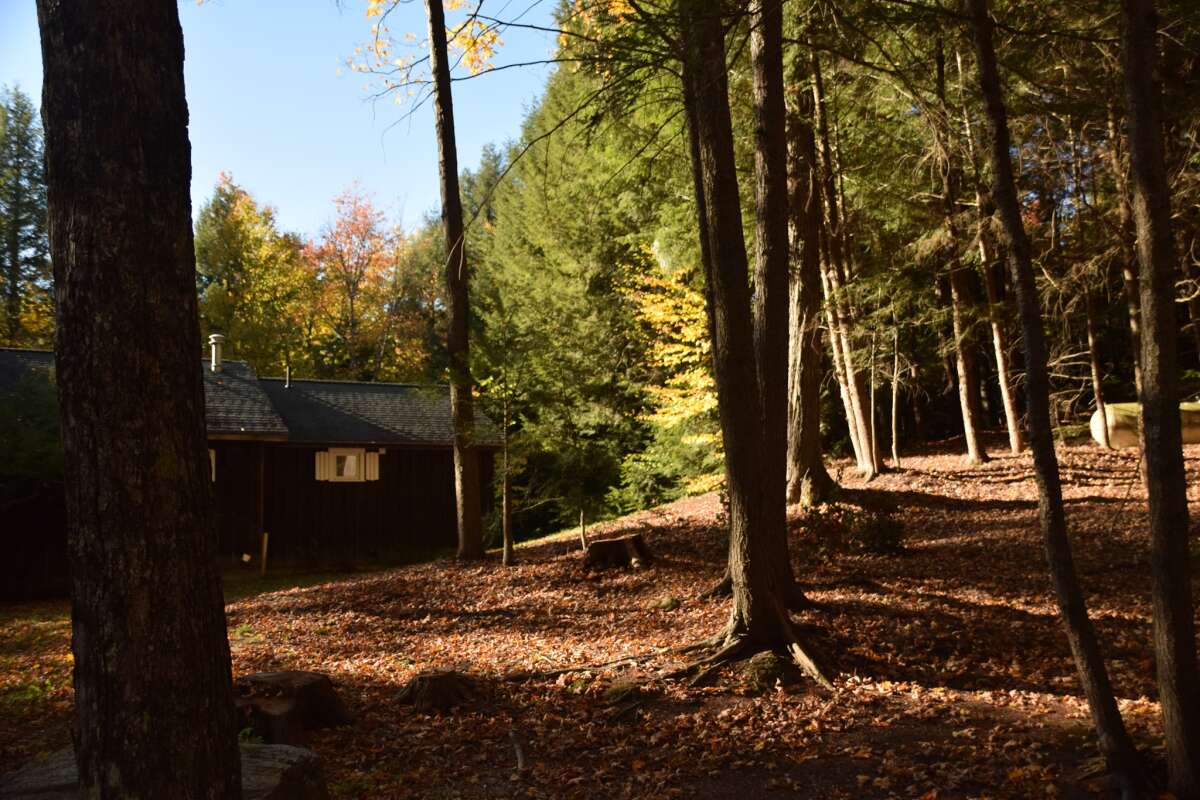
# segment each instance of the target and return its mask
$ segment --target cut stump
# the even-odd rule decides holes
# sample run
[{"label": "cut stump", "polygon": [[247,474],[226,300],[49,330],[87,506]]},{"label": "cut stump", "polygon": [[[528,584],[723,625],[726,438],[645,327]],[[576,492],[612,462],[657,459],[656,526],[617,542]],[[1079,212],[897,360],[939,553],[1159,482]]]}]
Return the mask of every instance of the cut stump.
[{"label": "cut stump", "polygon": [[[243,800],[330,800],[319,758],[311,751],[299,747],[242,743],[241,749],[242,783]],[[76,800],[80,795],[74,752],[69,748],[57,752],[45,761],[29,766],[0,780],[0,800]]]},{"label": "cut stump", "polygon": [[427,713],[432,711],[443,712],[474,699],[476,690],[475,682],[467,675],[452,671],[424,671],[415,676],[394,696],[397,702],[411,704],[418,712]]},{"label": "cut stump", "polygon": [[246,716],[247,726],[267,744],[304,745],[307,741],[307,732],[318,728],[336,727],[353,723],[354,717],[338,696],[329,677],[321,673],[300,671],[252,673],[234,681],[238,696],[234,701]]},{"label": "cut stump", "polygon": [[635,533],[619,537],[589,541],[584,556],[584,569],[603,568],[618,568],[629,567],[635,569],[648,565],[653,559],[641,533]]}]

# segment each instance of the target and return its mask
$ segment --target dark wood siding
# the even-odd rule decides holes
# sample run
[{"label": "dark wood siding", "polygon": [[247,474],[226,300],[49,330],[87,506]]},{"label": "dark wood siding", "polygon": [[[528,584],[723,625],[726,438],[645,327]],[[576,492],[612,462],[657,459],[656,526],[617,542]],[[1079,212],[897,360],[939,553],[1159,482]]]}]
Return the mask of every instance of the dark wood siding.
[{"label": "dark wood siding", "polygon": [[[209,445],[216,453],[216,481],[213,485],[219,562],[223,566],[240,565],[243,552],[252,555],[251,566],[259,565],[262,529],[271,532],[268,567],[288,565],[317,568],[406,561],[453,552],[456,542],[452,455],[449,449],[389,449],[381,456],[379,481],[336,483],[315,481],[315,453],[326,447],[211,440]],[[61,483],[30,491],[23,501],[5,508],[0,540],[10,557],[0,564],[0,599],[62,595],[67,592],[66,527]],[[492,453],[481,454],[484,512],[490,511],[494,470]],[[259,521],[259,456],[263,465],[262,525]]]},{"label": "dark wood siding", "polygon": [[[456,541],[452,456],[450,449],[387,448],[380,458],[379,481],[335,482],[315,480],[315,454],[326,447],[273,444],[218,442],[216,492],[220,523],[220,553],[232,562],[248,552],[257,564],[261,546],[261,529],[270,533],[268,566],[283,563],[329,567],[365,563],[409,560],[453,549]],[[263,524],[258,526],[258,475],[260,452],[263,465]],[[483,478],[490,481],[493,470],[490,452],[482,457]],[[486,492],[485,511],[490,507],[490,492]]]},{"label": "dark wood siding", "polygon": [[5,600],[64,595],[69,592],[69,575],[67,562],[65,500],[61,482],[53,482],[47,485],[11,487],[11,494],[22,498],[14,503],[1,505],[0,544],[5,556],[0,562],[0,598]]}]

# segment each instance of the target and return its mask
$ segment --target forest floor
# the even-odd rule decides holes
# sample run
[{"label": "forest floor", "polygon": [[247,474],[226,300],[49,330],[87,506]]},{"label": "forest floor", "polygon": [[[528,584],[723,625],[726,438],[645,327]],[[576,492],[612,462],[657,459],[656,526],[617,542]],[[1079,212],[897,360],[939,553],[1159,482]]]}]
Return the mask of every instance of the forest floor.
[{"label": "forest floor", "polygon": [[[819,798],[1020,798],[1101,796],[1102,772],[1045,571],[1029,457],[1006,456],[994,439],[992,462],[971,468],[944,442],[865,485],[845,463],[833,466],[845,486],[839,503],[893,513],[907,531],[900,554],[820,552],[808,527],[793,521],[792,542],[796,572],[819,607],[797,618],[840,675],[832,692],[801,683],[762,690],[736,665],[703,689],[656,677],[686,656],[651,653],[709,636],[725,622],[727,602],[697,598],[723,571],[725,542],[715,495],[692,498],[600,526],[606,532],[641,530],[657,558],[647,570],[582,573],[575,541],[549,541],[518,550],[521,565],[429,563],[237,599],[228,605],[235,674],[291,668],[328,672],[360,719],[353,727],[317,732],[313,741],[336,796],[451,798],[800,797]],[[1135,737],[1155,760],[1161,757],[1154,689],[1144,493],[1136,478],[1137,455],[1068,445],[1059,452],[1077,563],[1102,638],[1122,710]],[[0,773],[69,742],[70,686],[69,628],[63,603],[0,607]],[[447,714],[427,716],[395,701],[397,690],[420,669],[469,671],[481,687],[476,702]],[[626,657],[634,663],[513,684],[500,678],[507,673],[605,662]],[[1195,517],[1200,446],[1186,449]],[[527,768],[518,772],[513,739],[522,748]],[[626,680],[639,689],[610,688]]]}]

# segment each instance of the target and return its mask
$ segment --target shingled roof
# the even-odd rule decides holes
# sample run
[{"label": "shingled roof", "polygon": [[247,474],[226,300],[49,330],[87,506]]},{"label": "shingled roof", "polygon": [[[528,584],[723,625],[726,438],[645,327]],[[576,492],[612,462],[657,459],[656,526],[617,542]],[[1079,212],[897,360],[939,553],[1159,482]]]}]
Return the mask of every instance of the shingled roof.
[{"label": "shingled roof", "polygon": [[[207,432],[209,437],[324,444],[359,444],[452,447],[453,435],[448,387],[444,385],[422,385],[314,380],[291,380],[259,378],[245,362],[223,359],[221,371],[213,373],[209,360],[200,362],[204,381]],[[49,378],[55,362],[52,351],[0,348],[0,391],[16,386],[24,376],[42,372]],[[476,445],[493,448],[501,443],[501,433],[487,417],[476,412]]]},{"label": "shingled roof", "polygon": [[204,382],[207,432],[209,436],[283,440],[287,440],[289,430],[263,389],[261,383],[251,368],[242,361],[222,360],[220,372],[212,372],[209,360],[201,360]]},{"label": "shingled roof", "polygon": [[[263,379],[259,382],[288,426],[290,441],[317,443],[392,444],[452,446],[453,436],[448,386],[443,385],[422,385],[311,380],[291,380],[290,384],[280,379]],[[501,436],[494,423],[478,413],[476,443],[482,446],[498,446]]]}]

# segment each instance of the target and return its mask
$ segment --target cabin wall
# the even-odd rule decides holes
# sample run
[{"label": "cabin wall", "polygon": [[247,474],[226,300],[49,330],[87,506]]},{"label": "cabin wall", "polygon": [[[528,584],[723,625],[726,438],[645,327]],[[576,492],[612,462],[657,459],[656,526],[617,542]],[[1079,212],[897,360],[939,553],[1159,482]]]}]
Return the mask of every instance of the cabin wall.
[{"label": "cabin wall", "polygon": [[[455,501],[453,482],[453,455],[449,449],[388,448],[380,455],[379,480],[358,482],[316,481],[315,455],[327,447],[229,442],[212,443],[217,455],[216,505],[219,523],[219,552],[226,563],[242,563],[243,554],[250,554],[253,565],[259,563],[262,531],[270,532],[268,566],[282,564],[331,567],[374,562],[406,561],[454,549],[456,542]],[[484,453],[481,466],[488,487],[493,473],[491,453]],[[259,524],[259,460],[262,465],[262,510]],[[484,511],[490,510],[490,492],[485,490]]]},{"label": "cabin wall", "polygon": [[10,487],[12,497],[21,498],[13,501],[8,498],[2,504],[3,520],[0,524],[0,544],[5,557],[0,560],[0,599],[7,600],[66,595],[70,591],[66,535],[65,497],[63,483],[59,480],[43,484]]},{"label": "cabin wall", "polygon": [[[250,567],[259,566],[262,529],[270,532],[268,566],[324,568],[415,560],[452,551],[456,544],[455,503],[450,449],[389,449],[380,458],[380,480],[357,483],[315,481],[315,453],[326,448],[284,444],[216,441],[208,444],[216,453],[216,481],[212,484],[219,562],[224,567],[243,564],[242,553],[251,554]],[[63,596],[70,591],[66,548],[67,528],[61,482],[13,493],[21,499],[5,507],[0,540],[7,557],[0,561],[0,600]],[[493,455],[481,453],[484,511],[490,511]],[[259,521],[259,456],[263,465],[262,525]]]}]

